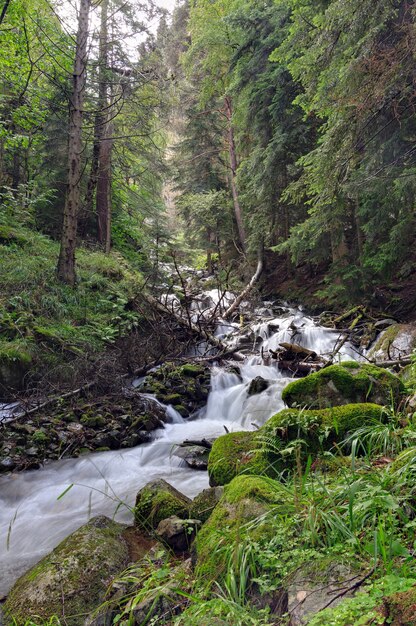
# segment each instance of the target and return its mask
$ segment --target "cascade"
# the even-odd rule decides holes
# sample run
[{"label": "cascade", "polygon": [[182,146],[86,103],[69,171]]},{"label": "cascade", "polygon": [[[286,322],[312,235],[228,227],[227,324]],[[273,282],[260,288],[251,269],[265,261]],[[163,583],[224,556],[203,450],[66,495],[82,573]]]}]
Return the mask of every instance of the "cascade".
[{"label": "cascade", "polygon": [[[0,597],[6,593],[16,578],[55,546],[65,537],[93,516],[104,514],[126,523],[132,520],[131,508],[138,490],[151,480],[162,477],[191,498],[208,486],[208,473],[189,469],[183,461],[172,454],[173,447],[187,439],[215,438],[228,430],[251,430],[259,427],[271,416],[283,407],[281,392],[291,379],[278,370],[277,365],[263,365],[259,350],[275,350],[282,341],[296,342],[321,354],[331,353],[340,334],[319,326],[299,309],[279,308],[279,316],[257,321],[251,328],[254,349],[244,363],[234,363],[231,368],[213,367],[210,392],[206,406],[193,419],[185,421],[172,407],[165,407],[170,423],[154,433],[152,442],[130,449],[89,454],[77,458],[51,462],[41,469],[3,476],[0,480]],[[237,324],[220,322],[216,333],[232,346],[242,338]],[[248,392],[251,380],[260,376],[270,382],[268,388],[261,393],[249,396]],[[338,355],[340,359],[358,358],[351,345],[345,344]],[[211,291],[208,296],[216,302]]]}]

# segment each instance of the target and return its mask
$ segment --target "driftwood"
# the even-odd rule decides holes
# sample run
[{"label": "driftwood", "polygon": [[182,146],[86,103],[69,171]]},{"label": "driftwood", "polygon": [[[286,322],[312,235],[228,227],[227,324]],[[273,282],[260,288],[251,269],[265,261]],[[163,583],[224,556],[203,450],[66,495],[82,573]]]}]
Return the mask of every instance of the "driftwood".
[{"label": "driftwood", "polygon": [[308,374],[318,370],[325,366],[327,362],[323,357],[318,355],[317,353],[298,344],[282,342],[284,343],[279,344],[282,349],[277,351],[269,350],[272,358],[278,361],[278,368],[281,370],[287,370],[295,373]]},{"label": "driftwood", "polygon": [[283,343],[278,344],[287,352],[289,352],[301,355],[312,358],[312,359],[317,357],[317,353],[316,352],[303,347],[297,344]]},{"label": "driftwood", "polygon": [[177,322],[181,326],[189,330],[194,334],[209,343],[214,347],[218,349],[221,354],[217,355],[217,358],[223,354],[233,354],[233,359],[241,361],[245,359],[245,356],[237,351],[230,350],[229,346],[226,346],[221,340],[216,337],[205,328],[192,322],[190,319],[186,319],[164,305],[155,298],[149,294],[143,294],[143,296],[150,306],[163,313],[172,316]]},{"label": "driftwood", "polygon": [[204,447],[205,448],[210,450],[212,447],[212,442],[211,442],[206,439],[201,439],[203,440],[186,440],[182,442],[184,443],[179,444],[179,447],[196,446]]},{"label": "driftwood", "polygon": [[245,299],[259,279],[262,273],[263,269],[263,260],[262,255],[260,255],[255,273],[248,284],[243,290],[236,298],[234,301],[228,308],[223,315],[223,317],[225,320],[230,318],[231,316],[236,310],[244,299]]},{"label": "driftwood", "polygon": [[284,360],[278,360],[278,368],[281,370],[287,370],[295,373],[299,372],[301,373],[308,374],[316,371],[324,367],[318,362],[299,362],[294,360],[290,361]]}]

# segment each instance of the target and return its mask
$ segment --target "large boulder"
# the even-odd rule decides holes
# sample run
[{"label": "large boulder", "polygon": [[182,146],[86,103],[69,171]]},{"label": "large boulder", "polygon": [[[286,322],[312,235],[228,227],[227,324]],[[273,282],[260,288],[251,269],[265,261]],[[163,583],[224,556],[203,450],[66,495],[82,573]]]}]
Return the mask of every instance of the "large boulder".
[{"label": "large boulder", "polygon": [[163,479],[148,482],[137,494],[134,512],[135,525],[141,530],[150,533],[157,528],[161,521],[172,516],[176,516],[181,519],[188,519],[191,500],[178,491]]},{"label": "large boulder", "polygon": [[292,382],[283,390],[282,397],[284,401],[289,407],[326,408],[345,404],[370,402],[390,406],[393,401],[398,401],[404,392],[404,385],[399,378],[385,369],[369,364],[361,364],[351,361],[325,368],[304,378]]},{"label": "large boulder", "polygon": [[[327,409],[284,409],[269,419],[259,431],[242,433],[231,433],[218,438],[214,444],[209,459],[208,469],[211,485],[225,485],[236,476],[242,474],[276,476],[283,472],[291,471],[296,465],[297,459],[305,460],[309,454],[316,456],[321,452],[330,449],[336,444],[340,444],[349,432],[361,426],[382,421],[387,415],[383,407],[375,404],[365,403],[338,406]],[[294,446],[289,444],[296,441],[300,442]]]},{"label": "large boulder", "polygon": [[16,626],[20,626],[32,620],[47,620],[55,615],[63,619],[68,626],[78,626],[84,623],[85,616],[102,602],[107,588],[112,578],[125,567],[128,561],[128,548],[123,536],[126,527],[103,517],[97,517],[68,537],[27,573],[16,582],[9,594],[5,606],[5,611]]},{"label": "large boulder", "polygon": [[201,520],[186,519],[188,520],[181,519],[176,516],[172,516],[161,521],[156,529],[156,533],[162,542],[170,548],[176,553],[188,552],[195,537],[196,533],[201,524]]},{"label": "large boulder", "polygon": [[151,550],[144,559],[139,560],[131,565],[122,575],[114,580],[114,584],[108,589],[106,596],[106,602],[90,615],[85,623],[79,622],[85,626],[110,626],[115,623],[126,624],[130,626],[143,626],[147,624],[172,624],[172,620],[182,606],[187,604],[186,594],[190,592],[191,568],[191,560],[180,561],[176,558],[172,559],[169,551],[165,550],[159,545]]}]

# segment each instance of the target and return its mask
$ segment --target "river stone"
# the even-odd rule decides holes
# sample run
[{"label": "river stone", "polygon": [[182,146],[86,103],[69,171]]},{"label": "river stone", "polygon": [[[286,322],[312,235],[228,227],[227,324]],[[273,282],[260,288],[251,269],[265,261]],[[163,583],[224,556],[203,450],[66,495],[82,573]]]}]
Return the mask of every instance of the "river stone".
[{"label": "river stone", "polygon": [[55,549],[15,583],[5,603],[5,612],[19,624],[36,617],[46,621],[55,614],[69,626],[78,626],[84,622],[83,616],[87,614],[101,603],[111,579],[128,564],[128,548],[123,536],[126,527],[102,516],[93,519],[64,540]]},{"label": "river stone", "polygon": [[248,395],[250,396],[262,393],[264,391],[270,386],[270,381],[269,381],[265,379],[260,376],[255,377],[250,383],[248,391]]},{"label": "river stone", "polygon": [[189,508],[192,501],[177,490],[171,485],[162,479],[152,481],[147,484],[138,492],[134,511],[135,525],[144,532],[150,532],[156,529],[161,521],[174,515],[182,519],[187,519],[189,516]]},{"label": "river stone", "polygon": [[175,516],[172,516],[161,521],[157,527],[156,532],[159,538],[176,553],[181,553],[189,551],[191,544],[195,537],[198,527],[201,526],[201,521],[189,519],[185,520],[179,518]]},{"label": "river stone", "polygon": [[208,464],[208,458],[210,450],[204,446],[192,445],[183,445],[177,446],[173,454],[178,457],[184,460],[189,467],[196,470],[207,470]]},{"label": "river stone", "polygon": [[290,407],[327,408],[342,405],[366,402],[390,406],[392,402],[400,401],[405,388],[399,378],[385,369],[369,364],[361,364],[351,361],[330,366],[291,383],[283,390],[282,397],[285,403]]}]

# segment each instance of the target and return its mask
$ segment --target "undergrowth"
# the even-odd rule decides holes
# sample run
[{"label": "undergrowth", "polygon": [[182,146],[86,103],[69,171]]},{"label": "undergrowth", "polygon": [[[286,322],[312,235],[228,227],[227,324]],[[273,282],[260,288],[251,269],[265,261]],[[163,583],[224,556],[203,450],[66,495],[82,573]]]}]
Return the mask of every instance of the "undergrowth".
[{"label": "undergrowth", "polygon": [[59,250],[59,244],[46,236],[17,224],[6,222],[4,216],[0,220],[0,286],[0,358],[14,350],[16,360],[22,354],[29,355],[37,367],[51,367],[75,357],[99,351],[136,327],[140,317],[130,304],[137,294],[143,281],[140,273],[118,252],[114,251],[107,255],[99,251],[82,248],[77,249],[77,288],[73,289],[59,282],[56,276],[56,266]]}]

